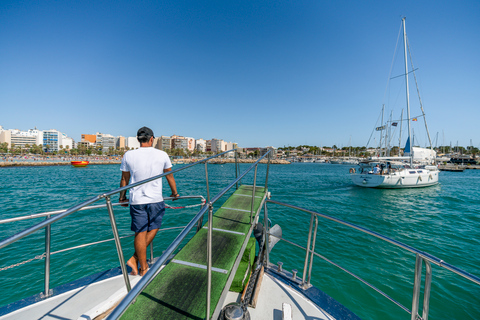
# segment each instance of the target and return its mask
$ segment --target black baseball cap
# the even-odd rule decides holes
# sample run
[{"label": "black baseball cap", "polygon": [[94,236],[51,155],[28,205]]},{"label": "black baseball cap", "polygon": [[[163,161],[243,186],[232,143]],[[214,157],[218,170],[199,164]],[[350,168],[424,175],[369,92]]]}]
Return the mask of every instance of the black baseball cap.
[{"label": "black baseball cap", "polygon": [[141,137],[143,136],[148,138],[153,137],[154,137],[154,133],[153,132],[150,128],[146,127],[141,127],[137,132],[137,137]]}]

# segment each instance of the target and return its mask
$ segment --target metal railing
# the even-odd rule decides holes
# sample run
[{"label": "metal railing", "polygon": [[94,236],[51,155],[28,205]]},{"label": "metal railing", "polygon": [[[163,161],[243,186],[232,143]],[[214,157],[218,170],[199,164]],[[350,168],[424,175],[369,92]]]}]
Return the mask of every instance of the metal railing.
[{"label": "metal railing", "polygon": [[[119,236],[118,233],[114,234],[114,238],[97,241],[83,244],[51,252],[51,224],[48,224],[45,228],[45,251],[43,254],[19,263],[6,267],[0,268],[0,271],[9,269],[37,259],[41,259],[45,258],[44,286],[44,290],[41,294],[42,299],[51,296],[52,292],[49,287],[50,285],[50,257],[53,255],[64,252],[87,247],[107,242],[114,241],[118,242],[122,239],[132,237],[135,235]],[[47,212],[17,217],[0,220],[0,224],[4,224],[9,223],[44,217],[50,219],[52,215],[55,215],[66,212],[68,210],[58,210]],[[108,204],[103,204],[101,205],[87,206],[80,209],[77,211],[82,211],[103,208],[108,208]],[[198,196],[181,196],[176,199],[201,199],[202,203],[205,202],[205,198],[200,195]],[[173,227],[169,228],[160,229],[159,232],[174,230],[184,228],[182,227]],[[153,249],[153,243],[150,246],[150,260],[153,260],[154,256]],[[125,203],[111,203],[111,206],[120,206]],[[172,200],[172,197],[167,197],[163,200]],[[129,283],[125,285],[129,288]]]},{"label": "metal railing", "polygon": [[[208,239],[207,243],[208,259],[207,311],[206,319],[210,313],[211,269],[212,220],[213,212],[213,205],[234,186],[238,187],[245,175],[255,168],[254,185],[252,197],[252,203],[254,202],[258,163],[268,155],[268,161],[265,182],[265,189],[267,189],[270,160],[270,150],[241,174],[236,149],[232,149],[171,171],[98,195],[68,209],[24,216],[1,220],[0,224],[35,218],[47,217],[45,220],[14,235],[0,241],[0,249],[9,245],[45,227],[45,253],[41,256],[45,258],[45,287],[41,298],[47,298],[52,294],[49,288],[50,278],[50,256],[54,254],[114,240],[126,288],[129,292],[125,298],[110,315],[109,320],[118,318],[160,271],[162,266],[185,238],[195,225],[197,225],[197,232],[201,227],[204,214],[208,211]],[[181,232],[157,260],[146,274],[132,290],[127,271],[120,240],[131,236],[120,237],[118,231],[113,208],[125,203],[111,203],[111,196],[134,187],[159,179],[167,175],[176,173],[197,165],[205,163],[207,202],[187,225],[183,227],[177,227],[159,230],[163,231],[182,228]],[[114,238],[81,245],[74,247],[50,253],[51,239],[51,225],[56,222],[78,211],[96,209],[107,208]],[[208,161],[231,152],[235,152],[235,180],[211,199],[208,174]],[[183,196],[179,199],[201,198],[205,202],[204,196]],[[90,205],[105,198],[106,203],[101,205]],[[153,262],[153,242],[150,248],[150,257]],[[253,210],[252,204],[251,217],[252,222]],[[169,197],[164,200],[173,199]]]},{"label": "metal railing", "polygon": [[[311,275],[313,267],[313,257],[317,256],[351,275],[373,289],[394,303],[405,311],[411,314],[411,320],[418,320],[416,319],[428,320],[432,272],[431,263],[451,271],[480,286],[480,278],[450,264],[428,253],[418,250],[413,247],[360,226],[333,217],[300,207],[273,200],[267,199],[264,205],[264,221],[268,221],[268,214],[267,203],[276,204],[310,214],[310,223],[306,248],[283,238],[270,234],[268,223],[265,223],[264,229],[266,237],[266,258],[269,263],[269,257],[268,252],[270,251],[268,239],[270,235],[306,251],[302,282],[302,287],[306,289],[311,286]],[[404,306],[382,291],[352,272],[344,268],[315,251],[315,246],[319,217],[330,220],[373,236],[415,254],[416,258],[412,305],[411,310]],[[423,262],[425,262],[425,275],[422,316],[418,315]]]}]

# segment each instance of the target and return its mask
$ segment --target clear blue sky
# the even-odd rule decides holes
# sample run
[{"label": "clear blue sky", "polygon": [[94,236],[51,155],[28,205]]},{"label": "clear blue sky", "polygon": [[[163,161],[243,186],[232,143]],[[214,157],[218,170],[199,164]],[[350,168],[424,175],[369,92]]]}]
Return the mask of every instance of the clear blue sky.
[{"label": "clear blue sky", "polygon": [[[439,135],[438,144],[467,145],[479,146],[480,90],[480,1],[180,1],[4,1],[0,1],[0,126],[11,129],[57,129],[80,141],[80,134],[100,132],[133,137],[138,128],[144,125],[151,127],[157,136],[175,134],[207,139],[216,138],[238,142],[241,147],[298,145],[303,144],[329,146],[366,145],[384,102],[396,104],[395,119],[405,104],[403,91],[385,92],[402,15],[407,17],[407,32],[414,59],[418,81],[431,135]],[[419,141],[425,141],[425,135],[415,128]],[[412,104],[412,115],[421,114]],[[411,86],[412,101],[417,99]]]}]

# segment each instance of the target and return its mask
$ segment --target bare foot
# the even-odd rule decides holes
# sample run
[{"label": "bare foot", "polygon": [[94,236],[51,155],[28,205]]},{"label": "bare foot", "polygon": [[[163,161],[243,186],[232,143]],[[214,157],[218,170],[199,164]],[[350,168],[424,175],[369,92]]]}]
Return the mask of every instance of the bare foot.
[{"label": "bare foot", "polygon": [[145,269],[141,269],[140,267],[140,276],[143,276],[148,272],[149,268],[148,267]]},{"label": "bare foot", "polygon": [[127,261],[127,264],[130,268],[131,266],[132,272],[129,274],[132,275],[138,275],[138,260],[135,254]]}]

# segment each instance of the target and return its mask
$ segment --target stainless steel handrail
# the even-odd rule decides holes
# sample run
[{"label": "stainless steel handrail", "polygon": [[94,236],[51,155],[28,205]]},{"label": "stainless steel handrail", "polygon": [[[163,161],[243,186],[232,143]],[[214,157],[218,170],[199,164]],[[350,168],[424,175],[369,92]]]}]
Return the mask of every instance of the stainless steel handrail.
[{"label": "stainless steel handrail", "polygon": [[[57,214],[62,213],[67,211],[67,209],[61,209],[63,210],[58,210],[41,213],[28,215],[0,220],[0,224],[2,224],[19,221],[38,218],[42,217],[46,217]],[[205,198],[201,195],[195,196],[180,196],[176,198],[170,197],[165,197],[164,200],[181,199],[201,199],[205,202]],[[105,204],[100,204],[102,205],[98,205],[83,207],[77,211],[82,211],[100,208],[105,208],[108,206]],[[112,206],[118,206],[125,205],[125,203],[121,203],[112,203]]]},{"label": "stainless steel handrail", "polygon": [[146,183],[147,183],[165,176],[171,174],[184,170],[198,164],[206,162],[212,159],[222,155],[230,152],[234,150],[233,149],[196,162],[195,163],[183,166],[181,168],[164,173],[160,175],[131,184],[124,187],[119,188],[112,191],[95,196],[77,205],[76,205],[53,217],[37,224],[1,241],[0,242],[0,249],[30,234],[47,226],[77,211],[86,206],[112,195]]},{"label": "stainless steel handrail", "polygon": [[342,220],[337,218],[306,209],[269,199],[267,202],[272,203],[288,207],[319,216],[339,223],[358,230],[371,235],[395,245],[402,248],[415,254],[419,254],[423,258],[439,266],[449,270],[479,285],[480,285],[480,278],[450,264],[428,253],[418,250],[413,247],[388,237],[382,235],[376,232],[348,222]]},{"label": "stainless steel handrail", "polygon": [[[234,186],[263,159],[263,158],[269,154],[268,152],[260,158],[231,183],[211,199],[187,225],[184,229],[167,248],[150,269],[137,283],[134,288],[128,292],[126,296],[110,314],[106,319],[117,319],[123,314],[130,304],[134,302],[136,298],[151,282],[159,273],[161,268],[191,230],[198,222],[202,218],[204,214],[212,208],[214,203],[217,201]],[[211,281],[207,286],[207,308],[206,319],[209,319],[210,309],[210,299]],[[209,226],[208,231],[210,235],[212,231],[211,220],[211,215],[209,212]],[[207,242],[207,250],[211,250],[211,240]],[[211,269],[208,277],[211,279]],[[209,262],[206,263],[211,263],[211,257]],[[206,169],[207,175],[208,177],[208,172]]]},{"label": "stainless steel handrail", "polygon": [[[414,320],[420,317],[418,314],[419,306],[419,302],[422,274],[422,261],[425,261],[426,267],[425,282],[424,289],[423,310],[421,319],[428,320],[430,293],[431,289],[432,269],[430,263],[433,263],[441,267],[451,271],[476,284],[480,285],[480,278],[450,264],[428,253],[419,250],[413,247],[360,226],[344,221],[340,219],[300,207],[269,199],[267,199],[265,205],[265,219],[267,219],[267,203],[271,203],[283,206],[307,213],[311,215],[310,229],[308,235],[307,249],[280,237],[277,238],[300,248],[306,250],[306,255],[303,279],[302,281],[304,288],[308,287],[312,270],[313,256],[317,256],[346,272],[378,292],[404,310],[411,314],[411,319]],[[316,220],[319,217],[333,221],[383,240],[410,252],[416,255],[415,273],[413,294],[412,309],[411,311],[392,298],[382,291],[358,276],[330,260],[322,255],[314,252],[315,239],[311,250],[310,247],[310,242],[312,235],[312,225],[314,216]],[[308,256],[311,252],[310,263],[310,267],[308,271],[308,282],[305,283],[307,268]],[[271,235],[266,226],[266,236]],[[316,225],[314,231],[314,239],[317,227]]]},{"label": "stainless steel handrail", "polygon": [[[93,242],[80,245],[59,250],[50,253],[50,255],[54,255],[60,253],[83,248],[103,243],[110,242],[115,240],[115,238],[109,238],[111,239],[107,239]],[[159,233],[166,231],[174,230],[179,229],[183,229],[186,227],[184,226],[180,226],[178,227],[173,227],[161,229],[159,229]],[[118,237],[121,239],[130,238],[135,236],[134,234],[130,234],[130,235]]]}]

